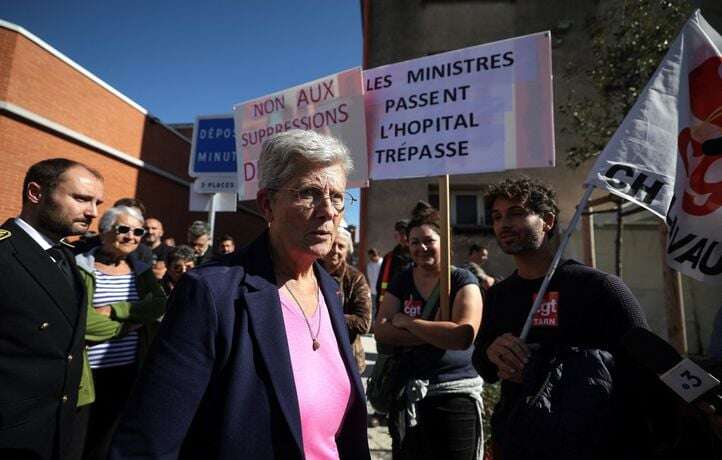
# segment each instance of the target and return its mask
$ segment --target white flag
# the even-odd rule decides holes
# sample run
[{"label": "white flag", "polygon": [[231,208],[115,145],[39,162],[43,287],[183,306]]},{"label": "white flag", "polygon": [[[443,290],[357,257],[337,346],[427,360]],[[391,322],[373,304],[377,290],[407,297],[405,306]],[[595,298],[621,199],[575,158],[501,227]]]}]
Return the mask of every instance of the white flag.
[{"label": "white flag", "polygon": [[722,38],[697,11],[687,22],[656,71],[591,170],[587,182],[642,206],[667,221],[669,228],[667,247],[667,261],[672,268],[701,281],[722,283],[722,53]]}]

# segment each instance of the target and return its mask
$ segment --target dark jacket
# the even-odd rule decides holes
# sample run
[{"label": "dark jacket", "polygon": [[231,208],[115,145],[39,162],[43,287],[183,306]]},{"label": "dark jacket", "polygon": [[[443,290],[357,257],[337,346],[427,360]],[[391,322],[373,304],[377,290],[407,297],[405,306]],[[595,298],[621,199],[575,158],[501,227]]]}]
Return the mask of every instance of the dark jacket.
[{"label": "dark jacket", "polygon": [[194,267],[198,267],[213,260],[215,256],[213,251],[213,247],[209,246],[204,254],[195,257],[194,262]]},{"label": "dark jacket", "polygon": [[[77,298],[76,293],[53,261],[31,237],[11,220],[3,224],[0,238],[0,458],[30,458],[53,459],[61,458],[69,446],[82,367],[83,336],[86,318],[85,297]],[[74,266],[72,255],[68,250],[66,259]]]},{"label": "dark jacket", "polygon": [[[166,314],[146,360],[113,442],[110,458],[187,459],[302,459],[303,455],[300,417],[278,291],[268,248],[268,233],[264,234],[244,250],[231,254],[187,273],[174,290]],[[337,285],[318,264],[315,269],[329,313],[341,356],[351,380],[351,400],[336,440],[340,457],[346,459],[369,459],[364,391],[354,362],[343,314],[338,301]]]},{"label": "dark jacket", "polygon": [[496,407],[491,421],[494,440],[501,446],[504,460],[599,460],[617,457],[619,452],[617,431],[624,414],[615,395],[613,383],[615,364],[611,352],[595,349],[582,349],[571,347],[548,347],[534,352],[524,369],[524,381],[513,396],[507,392]]},{"label": "dark jacket", "polygon": [[[617,459],[644,458],[646,447],[644,415],[647,409],[642,402],[645,397],[639,386],[638,368],[620,348],[622,338],[634,327],[646,328],[646,320],[637,300],[626,285],[618,278],[571,260],[561,261],[550,283],[545,297],[546,309],[534,317],[534,323],[527,338],[527,343],[538,344],[545,350],[574,347],[585,350],[606,350],[614,357],[614,396],[623,402],[617,408],[621,411],[612,425],[617,431],[617,441],[612,440],[606,444],[608,457]],[[516,272],[489,289],[482,324],[477,335],[474,364],[486,382],[492,383],[497,380],[498,367],[488,359],[487,350],[498,337],[506,333],[519,336],[536,294],[542,282],[542,278],[529,280],[521,277]],[[520,395],[521,385],[505,379],[501,384],[501,396],[504,403],[525,399]],[[604,427],[601,414],[587,412],[587,420]],[[534,446],[523,437],[515,439],[517,448],[522,444]],[[494,418],[500,419],[502,412],[496,410]],[[578,389],[587,387],[594,392],[594,385],[584,385]],[[527,458],[544,459],[541,454]],[[569,397],[569,402],[581,400]],[[577,389],[570,389],[570,395]]]}]

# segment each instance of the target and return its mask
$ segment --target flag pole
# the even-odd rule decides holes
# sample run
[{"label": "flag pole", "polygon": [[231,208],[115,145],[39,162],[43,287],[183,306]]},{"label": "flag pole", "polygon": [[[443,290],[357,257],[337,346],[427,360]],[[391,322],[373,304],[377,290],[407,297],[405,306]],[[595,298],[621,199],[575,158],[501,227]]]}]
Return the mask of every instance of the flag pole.
[{"label": "flag pole", "polygon": [[571,220],[566,230],[561,238],[560,243],[550,266],[532,306],[520,335],[520,338],[525,341],[530,331],[532,323],[532,318],[541,305],[543,299],[551,279],[555,272],[559,262],[572,234],[576,227],[591,195],[594,189],[593,185],[587,183],[586,188],[574,215]]}]

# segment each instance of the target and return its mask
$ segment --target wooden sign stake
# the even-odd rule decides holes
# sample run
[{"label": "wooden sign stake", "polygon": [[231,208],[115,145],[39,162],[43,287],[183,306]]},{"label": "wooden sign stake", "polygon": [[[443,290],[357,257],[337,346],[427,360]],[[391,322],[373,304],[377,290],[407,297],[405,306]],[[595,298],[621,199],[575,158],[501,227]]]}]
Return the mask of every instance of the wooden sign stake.
[{"label": "wooden sign stake", "polygon": [[680,354],[688,354],[685,311],[683,291],[681,274],[669,267],[666,259],[667,237],[668,228],[662,221],[659,225],[664,292],[667,320],[667,329],[669,341]]},{"label": "wooden sign stake", "polygon": [[450,238],[449,199],[449,175],[444,175],[439,177],[439,208],[441,223],[441,262],[440,285],[440,308],[442,321],[451,321],[449,302],[450,282],[450,271],[451,261],[450,252],[451,242]]}]

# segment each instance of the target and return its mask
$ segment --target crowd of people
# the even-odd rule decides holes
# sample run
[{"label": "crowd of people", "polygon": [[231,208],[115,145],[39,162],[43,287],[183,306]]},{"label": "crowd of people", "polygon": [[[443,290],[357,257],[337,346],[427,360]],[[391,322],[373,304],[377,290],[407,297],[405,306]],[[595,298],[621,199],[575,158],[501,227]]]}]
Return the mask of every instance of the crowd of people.
[{"label": "crowd of people", "polygon": [[[185,245],[176,245],[157,216],[148,216],[142,203],[129,197],[118,201],[100,216],[97,209],[104,200],[103,174],[85,165],[59,157],[31,165],[24,179],[22,211],[0,227],[0,459],[232,459],[245,458],[370,459],[367,424],[387,423],[396,459],[483,459],[483,386],[501,380],[501,397],[491,421],[493,446],[486,459],[617,459],[670,458],[686,449],[719,448],[722,418],[705,406],[686,413],[684,437],[662,422],[680,406],[659,388],[656,376],[639,368],[621,345],[628,332],[648,326],[640,305],[622,280],[572,260],[562,260],[532,320],[528,338],[520,335],[555,253],[559,230],[559,209],[553,189],[527,177],[508,178],[488,188],[485,199],[497,243],[517,267],[505,280],[487,272],[488,248],[472,243],[465,266],[450,268],[450,292],[441,292],[441,222],[438,211],[423,201],[394,225],[395,247],[383,256],[373,247],[362,270],[349,263],[355,244],[342,219],[351,197],[345,185],[353,165],[347,148],[336,138],[293,129],[266,139],[258,164],[259,184],[257,203],[268,225],[258,238],[241,249],[229,234],[212,241],[209,225],[201,220],[189,224]],[[377,395],[387,402],[369,419],[361,376],[367,364],[360,336],[372,332],[380,352],[371,375]],[[440,296],[448,294],[448,313],[440,308]],[[98,217],[98,233],[89,233],[92,222]]]}]

